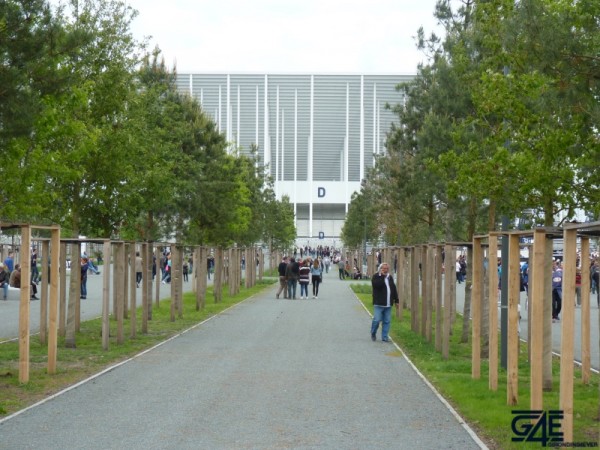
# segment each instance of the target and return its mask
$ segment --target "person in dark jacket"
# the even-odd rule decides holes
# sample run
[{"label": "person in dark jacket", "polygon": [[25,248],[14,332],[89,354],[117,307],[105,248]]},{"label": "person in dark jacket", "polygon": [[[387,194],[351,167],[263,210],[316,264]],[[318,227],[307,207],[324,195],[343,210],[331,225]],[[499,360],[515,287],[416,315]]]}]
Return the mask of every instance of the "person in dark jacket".
[{"label": "person in dark jacket", "polygon": [[371,339],[376,342],[376,335],[380,322],[382,322],[382,341],[389,342],[389,331],[391,322],[392,306],[400,304],[397,290],[393,278],[389,273],[389,264],[384,262],[380,265],[377,273],[372,276],[372,290],[374,313],[371,328]]},{"label": "person in dark jacket", "polygon": [[87,275],[89,268],[89,261],[87,257],[81,257],[81,268],[80,291],[80,299],[87,299]]},{"label": "person in dark jacket", "polygon": [[283,258],[278,267],[279,281],[280,285],[278,290],[276,294],[276,297],[278,300],[282,290],[284,294],[284,298],[288,299],[288,294],[286,276],[286,271],[288,263],[288,258],[287,256]]},{"label": "person in dark jacket", "polygon": [[286,274],[285,274],[287,282],[288,290],[288,299],[296,299],[296,293],[297,285],[299,277],[299,264],[295,260],[295,258],[290,258],[290,261],[286,269]]},{"label": "person in dark jacket", "polygon": [[[16,264],[14,269],[10,276],[9,283],[11,287],[17,288],[21,289],[21,268],[20,264]],[[37,287],[34,283],[30,282],[31,300],[38,300],[40,299],[36,296],[37,292]]]},{"label": "person in dark jacket", "polygon": [[9,285],[10,277],[9,273],[5,270],[5,268],[4,264],[0,262],[0,286],[3,290],[4,294],[3,299],[7,301],[8,289]]}]

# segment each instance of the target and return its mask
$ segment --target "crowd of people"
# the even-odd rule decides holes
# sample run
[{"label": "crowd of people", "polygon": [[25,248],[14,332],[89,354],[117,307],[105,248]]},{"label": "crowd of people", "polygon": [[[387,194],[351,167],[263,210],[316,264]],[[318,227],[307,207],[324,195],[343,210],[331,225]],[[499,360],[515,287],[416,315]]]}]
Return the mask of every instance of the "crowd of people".
[{"label": "crowd of people", "polygon": [[294,257],[285,256],[278,265],[279,287],[276,293],[276,297],[278,300],[283,292],[283,299],[296,299],[297,289],[298,283],[300,286],[300,299],[309,299],[308,287],[312,283],[312,299],[318,299],[319,291],[319,287],[323,279],[324,263],[323,258],[319,256],[315,258],[308,257],[304,259],[297,259]]}]

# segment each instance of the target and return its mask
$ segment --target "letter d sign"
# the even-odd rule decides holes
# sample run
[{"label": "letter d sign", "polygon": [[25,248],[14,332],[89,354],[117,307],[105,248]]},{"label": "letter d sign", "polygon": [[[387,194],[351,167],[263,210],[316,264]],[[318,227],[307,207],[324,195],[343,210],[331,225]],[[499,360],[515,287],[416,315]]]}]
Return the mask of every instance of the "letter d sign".
[{"label": "letter d sign", "polygon": [[318,197],[321,198],[325,197],[326,191],[324,187],[318,187]]}]

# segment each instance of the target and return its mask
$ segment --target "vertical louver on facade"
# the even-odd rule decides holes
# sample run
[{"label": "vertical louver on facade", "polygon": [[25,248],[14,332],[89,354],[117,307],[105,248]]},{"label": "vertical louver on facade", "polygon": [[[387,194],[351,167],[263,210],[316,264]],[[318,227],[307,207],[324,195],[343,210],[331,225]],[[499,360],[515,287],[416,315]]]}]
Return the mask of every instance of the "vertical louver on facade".
[{"label": "vertical louver on facade", "polygon": [[233,149],[248,154],[252,145],[257,145],[260,163],[267,165],[278,197],[288,195],[294,206],[298,236],[312,245],[338,240],[352,194],[358,190],[367,170],[373,165],[375,155],[384,153],[386,136],[392,122],[397,122],[397,118],[385,105],[403,104],[403,95],[395,88],[398,84],[412,80],[412,75],[279,74],[278,74],[177,74],[177,86],[180,91],[191,94],[213,118]]}]

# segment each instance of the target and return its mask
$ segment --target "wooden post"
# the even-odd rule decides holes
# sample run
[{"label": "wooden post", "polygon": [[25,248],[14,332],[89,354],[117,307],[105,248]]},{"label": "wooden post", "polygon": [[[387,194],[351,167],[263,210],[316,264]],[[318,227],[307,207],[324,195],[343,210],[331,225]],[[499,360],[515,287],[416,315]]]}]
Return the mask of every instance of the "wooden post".
[{"label": "wooden post", "polygon": [[453,247],[447,243],[444,247],[445,260],[444,267],[444,297],[443,306],[444,310],[443,312],[444,316],[442,350],[442,357],[447,360],[449,357],[449,348],[451,329],[451,319],[452,287],[454,284],[454,278],[452,275],[454,269],[452,266],[452,261]]},{"label": "wooden post", "polygon": [[123,318],[124,308],[124,292],[123,288],[125,268],[124,260],[123,256],[126,254],[124,242],[115,243],[115,252],[114,265],[116,269],[115,272],[115,276],[114,280],[116,297],[114,301],[116,305],[117,335],[117,344],[120,345],[124,343],[124,322]]},{"label": "wooden post", "polygon": [[[215,272],[213,280],[213,289],[215,302],[217,303],[222,301],[222,292],[224,281],[224,270],[226,266],[225,263],[224,252],[223,248],[220,246],[215,249]],[[248,271],[246,271],[246,278],[248,275]]]},{"label": "wooden post", "polygon": [[209,250],[205,247],[201,247],[199,251],[200,258],[199,259],[197,271],[198,281],[198,297],[199,305],[200,309],[204,309],[206,302],[206,293],[208,270],[208,264]]},{"label": "wooden post", "polygon": [[411,328],[413,332],[418,333],[419,331],[419,299],[420,295],[419,282],[419,270],[420,248],[421,247],[415,246],[411,248]]},{"label": "wooden post", "polygon": [[77,271],[78,275],[77,294],[75,297],[75,332],[80,332],[81,310],[81,285],[83,281],[81,271],[81,264],[82,246],[80,241],[76,246],[77,252],[76,257],[72,256],[73,260],[71,264],[71,277],[73,277],[73,270]]},{"label": "wooden post", "polygon": [[[50,281],[50,285],[48,339],[48,367],[47,365],[48,374],[52,375],[56,373],[58,331],[57,326],[59,287],[59,280],[60,274],[58,269],[60,266],[60,228],[54,228],[51,232],[51,253],[44,252],[43,258],[45,262],[43,263],[44,271],[42,278],[43,283]],[[51,261],[50,266],[54,269],[50,272],[48,265],[48,256],[51,255]]]},{"label": "wooden post", "polygon": [[[134,278],[135,280],[135,259],[131,260],[130,257],[130,249],[131,245],[127,243],[123,243],[123,250],[122,254],[123,262],[122,288],[121,289],[123,293],[123,318],[124,320],[128,318],[129,290],[131,267],[133,267]],[[135,244],[132,245],[135,247]]]},{"label": "wooden post", "polygon": [[424,248],[426,252],[427,268],[427,276],[424,282],[429,286],[427,287],[428,295],[426,301],[426,332],[425,336],[428,342],[431,342],[432,338],[433,326],[432,315],[434,303],[435,295],[434,283],[435,277],[435,269],[434,265],[435,255],[434,246],[430,245]]},{"label": "wooden post", "polygon": [[421,279],[421,305],[420,328],[421,337],[422,336],[426,338],[428,306],[430,295],[430,287],[428,281],[428,275],[429,271],[427,246],[423,245],[420,248],[420,257],[421,269],[420,273]]},{"label": "wooden post", "polygon": [[201,308],[201,272],[201,264],[205,264],[203,265],[206,266],[206,262],[202,260],[202,252],[201,247],[194,247],[194,266],[192,282],[194,283],[196,296],[196,311],[199,311]]},{"label": "wooden post", "polygon": [[543,356],[544,342],[543,324],[545,279],[544,267],[546,256],[546,232],[542,229],[535,229],[533,239],[533,255],[530,259],[529,282],[529,302],[531,305],[531,314],[529,317],[531,331],[530,372],[530,408],[533,410],[539,410],[543,409]]},{"label": "wooden post", "polygon": [[59,322],[58,320],[59,332],[59,336],[66,336],[66,313],[67,315],[66,306],[67,291],[66,284],[67,258],[67,244],[60,242],[60,250],[59,254],[60,258],[60,264],[58,268],[60,277]]},{"label": "wooden post", "polygon": [[507,405],[516,405],[518,402],[518,369],[519,347],[518,327],[519,325],[518,314],[519,316],[518,307],[520,300],[520,265],[519,238],[518,234],[509,234],[509,259],[508,270],[502,267],[502,276],[508,276],[508,319],[507,362]]},{"label": "wooden post", "polygon": [[[141,322],[142,320],[141,329],[142,334],[148,334],[148,318],[149,306],[152,302],[152,297],[151,293],[152,283],[153,248],[152,243],[144,242],[141,247],[144,271],[145,276],[142,281],[142,292],[141,305],[142,307]],[[160,281],[160,277],[157,267],[156,279]]]},{"label": "wooden post", "polygon": [[440,352],[442,351],[443,331],[443,325],[442,327],[444,313],[443,306],[443,299],[442,295],[443,290],[442,279],[442,246],[436,244],[435,249],[435,287],[436,309],[436,320],[435,343],[436,351]]},{"label": "wooden post", "polygon": [[20,250],[21,268],[21,283],[19,313],[19,383],[27,383],[29,380],[29,369],[30,365],[29,358],[30,333],[29,329],[30,323],[30,261],[31,235],[31,229],[29,225],[23,225],[21,228],[21,246]]},{"label": "wooden post", "polygon": [[69,292],[69,298],[67,310],[67,324],[65,342],[66,348],[76,348],[76,343],[77,315],[78,309],[77,305],[80,301],[81,289],[81,274],[80,265],[81,245],[79,242],[71,245],[71,268]]},{"label": "wooden post", "polygon": [[110,240],[105,240],[103,244],[104,268],[102,272],[103,281],[102,313],[102,346],[104,350],[109,350],[110,322],[110,273],[111,251],[111,244]]},{"label": "wooden post", "polygon": [[175,292],[174,292],[178,308],[178,316],[180,319],[183,318],[183,280],[182,271],[184,251],[182,247],[176,245],[176,253],[177,257],[176,259],[177,265],[175,273],[175,282],[174,286]]},{"label": "wooden post", "polygon": [[[130,245],[130,278],[129,282],[130,300],[130,338],[136,338],[137,300],[137,280],[136,265],[138,256],[137,246],[135,242],[131,242]],[[145,283],[148,275],[147,270],[144,274],[145,263],[146,259],[148,259],[142,256],[142,284]]]},{"label": "wooden post", "polygon": [[498,390],[498,277],[497,262],[498,240],[497,235],[491,234],[488,239],[488,274],[489,320],[489,388],[493,391]]},{"label": "wooden post", "polygon": [[[230,278],[228,286],[229,296],[235,295],[235,282],[240,265],[236,263],[230,267]],[[239,261],[237,248],[230,248],[227,250],[229,257],[229,261]],[[248,261],[247,266],[248,268]]]},{"label": "wooden post", "polygon": [[113,274],[112,299],[112,313],[114,318],[117,319],[118,315],[117,307],[118,303],[118,287],[120,284],[118,271],[119,263],[121,259],[120,250],[118,243],[114,243],[112,248],[113,256],[113,264],[112,268]]},{"label": "wooden post", "polygon": [[42,274],[40,294],[40,318],[39,339],[41,345],[47,345],[47,334],[48,312],[48,259],[50,243],[46,240],[41,242],[42,268]]},{"label": "wooden post", "polygon": [[581,304],[581,338],[582,360],[582,382],[589,385],[591,373],[591,348],[590,335],[591,331],[590,324],[590,266],[589,262],[590,258],[590,242],[588,237],[582,237],[581,240]]},{"label": "wooden post", "polygon": [[[154,250],[154,255],[156,259],[157,267],[157,274],[155,284],[155,300],[154,304],[158,309],[160,306],[160,291],[161,285],[162,271],[159,275],[159,267],[162,254],[165,250],[165,248],[161,246],[157,246]],[[148,320],[151,320],[152,316],[152,304],[151,297],[150,295],[148,306]],[[151,246],[148,251],[152,252]]]},{"label": "wooden post", "polygon": [[577,250],[577,228],[564,229],[563,268],[562,288],[561,333],[560,385],[560,396],[559,407],[563,412],[562,430],[565,442],[573,442],[573,405],[574,345],[574,323],[575,285]]},{"label": "wooden post", "polygon": [[[404,251],[405,250],[397,248],[395,252],[397,259],[397,272],[396,276],[397,280],[397,287],[399,298],[399,302],[397,310],[397,318],[401,320],[403,315],[403,311],[404,305],[406,301],[406,294],[405,283],[406,281]],[[359,263],[361,265],[360,269],[362,272],[362,258]]]},{"label": "wooden post", "polygon": [[483,261],[482,238],[474,236],[473,241],[472,293],[471,302],[472,341],[472,379],[479,379],[481,374],[481,314],[482,292],[482,275]]},{"label": "wooden post", "polygon": [[175,313],[177,305],[176,299],[174,297],[174,287],[175,257],[177,252],[175,246],[171,246],[171,287],[170,285],[171,292],[170,315],[170,321],[173,322],[175,321]]}]

